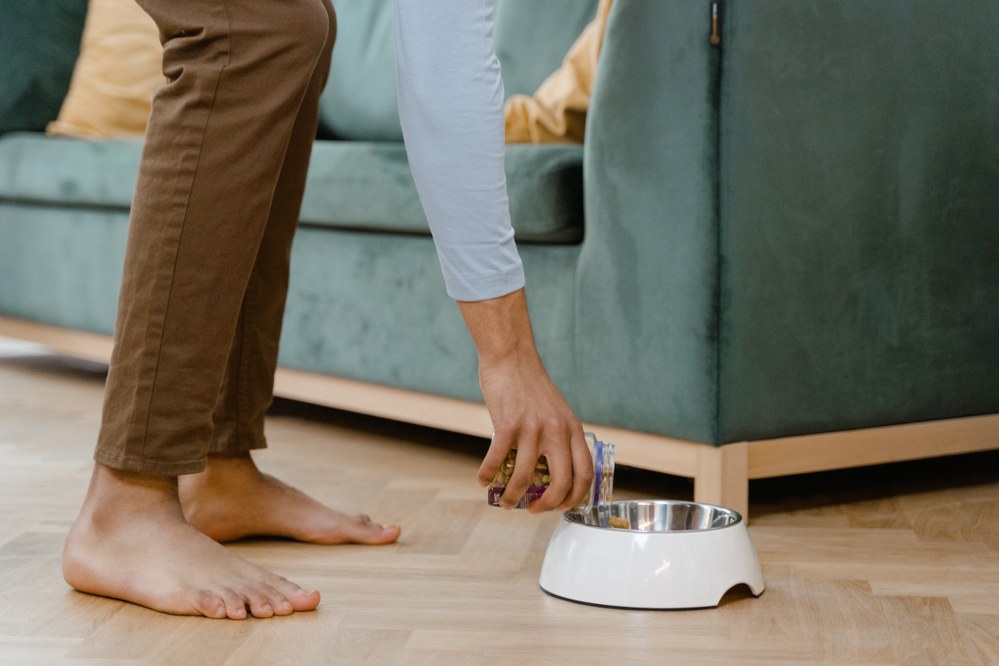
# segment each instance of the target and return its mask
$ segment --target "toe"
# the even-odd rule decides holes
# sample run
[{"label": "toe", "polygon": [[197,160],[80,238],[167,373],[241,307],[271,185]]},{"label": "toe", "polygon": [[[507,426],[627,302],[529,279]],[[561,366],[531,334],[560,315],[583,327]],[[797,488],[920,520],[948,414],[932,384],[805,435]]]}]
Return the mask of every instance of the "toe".
[{"label": "toe", "polygon": [[222,599],[224,603],[226,611],[226,616],[230,619],[239,620],[247,618],[246,603],[241,595],[230,589],[226,588],[219,595]]},{"label": "toe", "polygon": [[195,604],[195,609],[201,614],[209,618],[222,619],[227,617],[227,608],[222,598],[217,595],[206,592],[202,592]]},{"label": "toe", "polygon": [[274,616],[274,610],[268,597],[260,588],[261,586],[255,583],[245,583],[238,591],[246,606],[254,617],[261,618],[268,618]]},{"label": "toe", "polygon": [[260,603],[254,602],[249,605],[250,613],[257,618],[271,618],[275,614],[273,609],[269,603]]},{"label": "toe", "polygon": [[320,604],[320,595],[318,591],[314,591],[303,589],[299,589],[292,598],[289,599],[293,605],[296,611],[314,610]]},{"label": "toe", "polygon": [[319,592],[301,588],[301,587],[283,578],[275,576],[275,579],[271,581],[271,585],[287,600],[292,604],[294,611],[309,611],[315,609],[320,602],[320,596]]},{"label": "toe", "polygon": [[350,531],[351,540],[363,544],[387,544],[397,541],[401,533],[401,528],[397,525],[392,525],[386,526],[376,523],[370,523],[368,524],[355,524]]},{"label": "toe", "polygon": [[267,602],[273,611],[274,615],[284,616],[293,613],[295,609],[291,602],[281,593],[275,588],[262,582],[260,588],[262,593],[267,598]]}]

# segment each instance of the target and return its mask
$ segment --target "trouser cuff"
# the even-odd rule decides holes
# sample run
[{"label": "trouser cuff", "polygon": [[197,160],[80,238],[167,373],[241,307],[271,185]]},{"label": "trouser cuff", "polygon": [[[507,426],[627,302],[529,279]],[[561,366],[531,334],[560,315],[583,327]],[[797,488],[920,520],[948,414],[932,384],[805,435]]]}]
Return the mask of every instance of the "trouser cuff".
[{"label": "trouser cuff", "polygon": [[199,473],[205,469],[206,462],[204,458],[196,460],[173,462],[162,462],[125,456],[118,456],[107,454],[97,451],[94,455],[95,462],[116,470],[143,474],[151,476],[168,477]]}]

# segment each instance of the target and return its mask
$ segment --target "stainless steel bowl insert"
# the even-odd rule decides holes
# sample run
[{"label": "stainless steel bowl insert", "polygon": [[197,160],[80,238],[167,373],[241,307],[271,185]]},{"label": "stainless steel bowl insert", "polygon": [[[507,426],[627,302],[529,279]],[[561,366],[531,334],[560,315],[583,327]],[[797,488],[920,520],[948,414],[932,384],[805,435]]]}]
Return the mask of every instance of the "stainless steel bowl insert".
[{"label": "stainless steel bowl insert", "polygon": [[565,514],[566,520],[595,528],[654,533],[699,532],[718,530],[739,524],[743,519],[738,512],[719,506],[693,502],[670,500],[621,500],[601,509],[595,508],[585,513],[570,511]]}]

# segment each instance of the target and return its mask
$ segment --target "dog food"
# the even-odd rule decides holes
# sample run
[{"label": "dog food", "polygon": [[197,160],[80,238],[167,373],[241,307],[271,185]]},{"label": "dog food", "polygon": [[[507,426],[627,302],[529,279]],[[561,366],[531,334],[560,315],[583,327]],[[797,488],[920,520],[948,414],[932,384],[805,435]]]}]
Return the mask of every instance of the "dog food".
[{"label": "dog food", "polygon": [[[579,508],[580,511],[588,511],[594,507],[609,505],[612,498],[614,470],[614,445],[599,441],[592,433],[586,432],[585,437],[593,459],[594,478],[586,500]],[[543,455],[538,460],[532,475],[530,486],[515,508],[526,508],[532,502],[541,497],[551,482],[551,476],[547,461]],[[513,475],[516,461],[516,450],[511,450],[508,454],[489,487],[487,493],[487,500],[490,505],[500,506],[500,500]]]}]

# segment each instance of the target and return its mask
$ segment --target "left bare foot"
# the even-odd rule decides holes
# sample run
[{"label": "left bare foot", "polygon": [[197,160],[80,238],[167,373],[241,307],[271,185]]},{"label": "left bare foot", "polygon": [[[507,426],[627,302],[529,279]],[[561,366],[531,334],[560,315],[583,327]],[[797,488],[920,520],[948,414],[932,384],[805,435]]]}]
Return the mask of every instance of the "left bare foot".
[{"label": "left bare foot", "polygon": [[184,515],[190,524],[216,541],[225,542],[253,536],[275,536],[322,544],[359,543],[368,544],[385,544],[395,542],[401,533],[398,526],[385,526],[375,523],[366,515],[350,516],[329,508],[301,492],[268,475],[261,473],[248,454],[244,456],[209,456],[205,471],[197,474],[181,476],[179,480],[180,499]]}]

